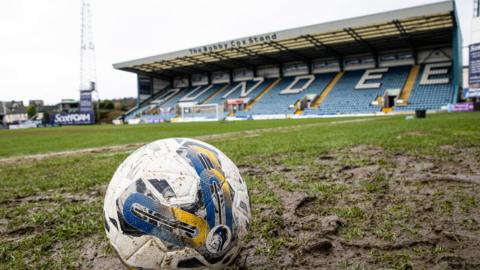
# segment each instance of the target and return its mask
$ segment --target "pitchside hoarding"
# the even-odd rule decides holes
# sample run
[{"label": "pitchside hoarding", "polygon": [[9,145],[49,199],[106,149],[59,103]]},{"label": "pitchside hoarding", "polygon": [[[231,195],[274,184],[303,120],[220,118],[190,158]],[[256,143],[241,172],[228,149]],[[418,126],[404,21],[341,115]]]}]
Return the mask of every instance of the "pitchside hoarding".
[{"label": "pitchside hoarding", "polygon": [[469,84],[468,97],[480,97],[480,43],[476,43],[469,46]]},{"label": "pitchside hoarding", "polygon": [[469,56],[470,58],[470,66],[468,72],[468,81],[469,87],[472,93],[478,92],[480,88],[480,43],[476,43],[478,44],[473,44],[469,46],[470,52]]},{"label": "pitchside hoarding", "polygon": [[94,112],[84,113],[80,112],[82,113],[69,113],[55,114],[51,115],[51,123],[54,125],[86,125],[93,124],[95,123]]},{"label": "pitchside hoarding", "polygon": [[467,102],[463,103],[451,104],[449,107],[449,111],[452,112],[469,112],[474,110],[474,106],[473,102]]}]

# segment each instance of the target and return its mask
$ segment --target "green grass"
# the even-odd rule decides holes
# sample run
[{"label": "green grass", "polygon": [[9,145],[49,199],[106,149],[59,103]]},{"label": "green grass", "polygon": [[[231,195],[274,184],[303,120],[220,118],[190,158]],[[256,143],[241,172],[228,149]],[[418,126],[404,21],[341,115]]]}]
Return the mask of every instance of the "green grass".
[{"label": "green grass", "polygon": [[[41,153],[77,149],[151,141],[163,138],[174,137],[188,137],[269,128],[295,126],[307,124],[332,122],[349,120],[344,118],[326,118],[320,119],[274,120],[225,122],[191,123],[174,124],[168,123],[155,125],[123,126],[112,126],[112,125],[64,127],[41,129],[13,130],[0,130],[0,157]],[[297,146],[300,142],[305,150],[313,140],[321,137],[320,144],[329,148],[349,144],[354,144],[357,140],[366,143],[381,143],[400,148],[404,147],[409,148],[430,149],[438,145],[446,144],[448,139],[456,136],[468,139],[476,137],[477,127],[471,123],[479,119],[478,113],[464,114],[447,114],[431,115],[425,120],[406,121],[403,116],[378,119],[374,121],[360,124],[362,129],[357,129],[359,124],[350,124],[337,131],[332,127],[308,128],[305,132],[318,131],[326,134],[305,137],[297,133],[278,136],[291,138],[292,146]],[[407,132],[414,131],[424,135],[418,137]],[[450,124],[458,119],[454,129]],[[462,144],[467,144],[472,140],[465,140]],[[338,137],[339,133],[346,136]],[[267,150],[263,146],[261,150]]]},{"label": "green grass", "polygon": [[32,154],[105,146],[118,145],[123,144],[148,142],[162,138],[175,137],[191,137],[209,134],[214,134],[252,130],[260,128],[266,128],[290,126],[313,123],[326,122],[333,121],[333,119],[301,119],[299,120],[276,120],[254,121],[222,122],[190,123],[166,123],[155,125],[140,125],[134,126],[126,125],[120,126],[106,125],[84,126],[70,126],[42,129],[10,130],[0,130],[0,157],[5,156]]},{"label": "green grass", "polygon": [[[368,232],[385,241],[394,241],[399,233],[413,229],[401,223],[412,215],[410,207],[401,201],[391,200],[391,205],[386,210],[382,209],[377,213],[367,213],[362,200],[372,200],[389,190],[389,178],[378,174],[356,187],[344,184],[323,182],[325,170],[314,163],[319,156],[337,150],[348,149],[357,145],[376,145],[390,152],[405,153],[412,155],[447,155],[438,147],[445,145],[468,148],[480,146],[480,113],[458,113],[429,115],[427,119],[406,121],[402,116],[376,119],[372,121],[346,123],[331,125],[327,123],[345,119],[323,119],[268,121],[250,121],[230,123],[165,124],[137,126],[119,126],[68,127],[34,130],[0,131],[0,156],[4,157],[139,142],[146,142],[167,137],[185,137],[295,125],[296,129],[263,132],[254,137],[240,136],[217,139],[210,142],[228,155],[239,166],[254,166],[265,170],[281,166],[291,169],[294,182],[285,177],[288,173],[274,173],[269,175],[245,176],[250,192],[252,206],[263,205],[270,208],[276,214],[269,218],[254,207],[249,239],[260,237],[267,243],[257,247],[258,253],[273,258],[289,243],[296,240],[276,229],[285,227],[282,217],[281,198],[267,187],[267,180],[288,192],[302,190],[319,197],[316,209],[325,214],[336,214],[347,222],[340,230],[340,235],[347,240],[362,239]],[[32,268],[36,269],[77,268],[83,263],[79,253],[86,238],[105,243],[102,221],[102,192],[117,167],[129,153],[100,153],[50,158],[39,161],[25,161],[0,164],[0,269],[13,269]],[[457,208],[466,213],[478,210],[478,199],[467,193],[457,192],[454,197],[446,198],[439,193],[439,210],[451,214]],[[381,268],[409,269],[412,255],[401,252],[385,252],[375,251],[372,256]],[[363,166],[370,161],[360,158],[344,157],[344,166]],[[346,192],[357,192],[364,195],[361,200],[346,196]],[[372,218],[384,221],[370,228],[365,223]],[[91,200],[70,200],[69,195],[91,197]],[[40,196],[41,200],[22,201],[30,196]],[[341,266],[358,265],[353,262],[338,262]],[[379,160],[379,164],[392,167],[387,161]],[[325,125],[304,126],[311,123],[325,123]],[[289,248],[296,248],[302,243],[295,243]],[[335,205],[339,201],[344,202],[343,206]]]}]

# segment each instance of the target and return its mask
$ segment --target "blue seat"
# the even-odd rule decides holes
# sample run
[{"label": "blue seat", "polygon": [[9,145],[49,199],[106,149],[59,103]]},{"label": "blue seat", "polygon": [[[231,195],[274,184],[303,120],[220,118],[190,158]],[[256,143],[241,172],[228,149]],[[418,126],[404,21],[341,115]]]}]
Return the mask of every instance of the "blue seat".
[{"label": "blue seat", "polygon": [[[404,106],[396,106],[393,110],[400,111],[408,111],[420,109],[433,110],[437,110],[446,105],[452,102],[454,97],[454,91],[450,78],[449,83],[443,84],[420,85],[421,77],[426,66],[422,65],[419,74],[416,79],[414,87],[408,100],[408,105]],[[451,78],[451,68],[447,75],[434,75],[429,78],[433,79],[447,76]]]},{"label": "blue seat", "polygon": [[318,109],[310,109],[305,112],[307,115],[316,114],[323,115],[346,114],[373,113],[380,111],[380,107],[371,105],[371,102],[375,100],[377,96],[382,96],[386,89],[395,89],[402,88],[405,82],[411,67],[409,66],[403,66],[401,67],[391,67],[388,71],[384,73],[382,79],[378,80],[381,84],[379,88],[363,89],[355,89],[355,87],[365,72],[365,70],[347,71],[337,83],[323,102]]},{"label": "blue seat", "polygon": [[[326,74],[319,74],[315,75],[315,79],[307,89],[299,93],[289,94],[279,94],[285,89],[294,81],[295,77],[285,77],[253,106],[248,113],[255,114],[290,114],[294,113],[294,109],[290,108],[295,102],[309,94],[319,94],[334,77],[336,73],[330,73]],[[304,82],[298,82],[301,83],[306,83]]]}]

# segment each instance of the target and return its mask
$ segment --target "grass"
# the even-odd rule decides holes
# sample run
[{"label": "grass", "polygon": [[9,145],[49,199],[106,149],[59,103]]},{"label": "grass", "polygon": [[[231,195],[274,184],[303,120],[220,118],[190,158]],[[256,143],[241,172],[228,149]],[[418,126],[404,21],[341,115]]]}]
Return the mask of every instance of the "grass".
[{"label": "grass", "polygon": [[227,122],[187,123],[166,123],[159,125],[140,125],[136,126],[126,125],[120,126],[106,125],[84,126],[68,126],[44,129],[8,130],[0,130],[0,157],[31,154],[96,147],[135,143],[149,142],[158,139],[172,137],[191,137],[203,135],[218,134],[228,132],[234,132],[264,128],[282,127],[322,122],[330,122],[334,119],[300,119],[287,121],[281,120],[249,121]]},{"label": "grass", "polygon": [[[445,155],[439,146],[448,145],[467,148],[480,146],[480,113],[458,113],[429,115],[427,119],[406,121],[404,117],[377,118],[372,121],[330,124],[344,119],[321,119],[219,123],[169,124],[135,126],[118,126],[68,127],[32,130],[0,131],[0,157],[7,157],[138,142],[146,142],[167,137],[185,137],[278,127],[292,126],[296,129],[265,131],[253,137],[241,136],[227,137],[209,142],[224,152],[239,166],[254,166],[266,169],[282,166],[292,170],[291,179],[285,177],[289,172],[268,175],[245,176],[250,191],[252,206],[264,205],[274,210],[271,217],[264,217],[260,210],[254,207],[249,239],[264,238],[265,243],[257,247],[258,253],[274,258],[292,238],[283,232],[283,226],[281,198],[267,187],[266,181],[270,181],[288,192],[302,190],[325,199],[318,202],[316,209],[326,214],[336,214],[347,221],[339,234],[347,240],[361,239],[370,233],[386,241],[394,241],[399,233],[412,229],[402,225],[401,221],[409,218],[412,214],[409,206],[393,199],[388,209],[381,209],[376,213],[367,212],[364,205],[390,189],[388,175],[376,175],[358,186],[322,181],[329,178],[330,171],[316,165],[315,160],[323,154],[360,145],[375,145],[393,152],[415,155]],[[33,268],[37,269],[78,268],[85,262],[80,253],[88,238],[100,243],[105,243],[102,219],[102,192],[119,164],[127,157],[128,152],[88,154],[50,158],[39,161],[26,161],[0,164],[0,269],[12,269]],[[470,194],[457,192],[455,196],[438,195],[438,213],[444,212],[451,215],[456,206],[466,213],[478,210],[478,199]],[[373,255],[380,268],[411,269],[412,253],[375,251]],[[344,166],[362,166],[368,164],[368,160],[345,157]],[[367,227],[367,220],[383,220],[371,228]],[[360,265],[353,262],[339,261],[342,267]],[[381,159],[378,164],[394,167]],[[360,194],[364,197],[348,197],[354,193]],[[71,200],[71,196],[88,199]],[[313,123],[324,123],[324,125],[307,125]]]}]

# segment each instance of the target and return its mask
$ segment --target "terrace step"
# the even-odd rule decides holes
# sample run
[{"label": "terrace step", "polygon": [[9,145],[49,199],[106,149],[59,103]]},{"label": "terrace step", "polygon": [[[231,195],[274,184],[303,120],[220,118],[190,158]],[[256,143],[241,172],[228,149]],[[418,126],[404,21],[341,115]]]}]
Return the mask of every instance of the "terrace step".
[{"label": "terrace step", "polygon": [[337,83],[342,77],[344,74],[344,72],[338,72],[334,78],[332,80],[319,95],[312,103],[313,105],[310,107],[314,108],[318,108],[332,90]]},{"label": "terrace step", "polygon": [[393,109],[393,107],[384,107],[383,109],[382,107],[382,112],[387,113],[391,112]]},{"label": "terrace step", "polygon": [[401,92],[399,99],[403,100],[403,104],[401,105],[406,105],[408,104],[408,100],[414,87],[420,68],[420,65],[416,65],[411,68],[404,86]]},{"label": "terrace step", "polygon": [[295,115],[302,115],[303,114],[303,110],[299,109],[298,108],[295,112]]},{"label": "terrace step", "polygon": [[274,81],[267,87],[253,100],[247,105],[244,111],[246,112],[250,110],[255,104],[257,102],[273,88],[283,79],[279,78],[278,79]]},{"label": "terrace step", "polygon": [[213,93],[203,101],[202,100],[201,104],[208,104],[208,102],[218,95],[218,94],[223,92],[226,88],[230,86],[230,84],[227,84],[223,87],[222,87],[217,91]]}]

